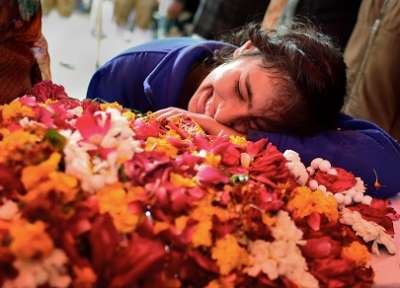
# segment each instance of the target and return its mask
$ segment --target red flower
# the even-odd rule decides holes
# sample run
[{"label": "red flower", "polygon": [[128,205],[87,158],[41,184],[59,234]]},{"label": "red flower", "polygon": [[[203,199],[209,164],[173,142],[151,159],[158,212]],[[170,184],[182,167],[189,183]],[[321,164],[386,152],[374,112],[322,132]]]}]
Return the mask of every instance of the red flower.
[{"label": "red flower", "polygon": [[56,100],[68,98],[68,96],[65,91],[63,86],[54,84],[52,81],[46,80],[40,82],[33,86],[31,90],[28,93],[28,95],[32,95],[38,97],[36,98],[43,102],[48,99],[52,99]]},{"label": "red flower", "polygon": [[306,257],[311,258],[335,258],[340,255],[341,251],[341,243],[332,239],[328,236],[322,236],[324,237],[308,239],[306,245],[302,246],[301,247],[302,252]]},{"label": "red flower", "polygon": [[[109,287],[134,287],[138,284],[137,282],[140,278],[145,277],[148,272],[163,259],[165,252],[163,244],[159,241],[142,237],[136,234],[133,234],[126,248],[120,250],[118,254],[107,264],[111,275],[111,279]],[[151,274],[146,276],[151,277]]]},{"label": "red flower", "polygon": [[356,180],[353,174],[344,170],[344,169],[339,168],[335,168],[337,172],[337,175],[331,175],[327,173],[320,171],[317,172],[315,176],[315,180],[320,184],[324,185],[328,190],[334,193],[341,192],[347,190],[351,188],[356,184]]}]

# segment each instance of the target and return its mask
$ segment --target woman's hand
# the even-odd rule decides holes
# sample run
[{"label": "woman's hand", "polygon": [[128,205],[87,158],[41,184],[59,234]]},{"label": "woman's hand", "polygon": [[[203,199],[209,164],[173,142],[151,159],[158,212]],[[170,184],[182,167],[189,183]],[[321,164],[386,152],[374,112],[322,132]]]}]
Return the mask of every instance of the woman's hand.
[{"label": "woman's hand", "polygon": [[161,121],[166,119],[170,119],[177,116],[185,116],[190,118],[200,125],[204,129],[207,134],[214,135],[234,135],[243,136],[243,134],[217,121],[209,116],[202,114],[190,112],[183,109],[172,107],[167,108],[163,109],[153,112],[157,120]]}]

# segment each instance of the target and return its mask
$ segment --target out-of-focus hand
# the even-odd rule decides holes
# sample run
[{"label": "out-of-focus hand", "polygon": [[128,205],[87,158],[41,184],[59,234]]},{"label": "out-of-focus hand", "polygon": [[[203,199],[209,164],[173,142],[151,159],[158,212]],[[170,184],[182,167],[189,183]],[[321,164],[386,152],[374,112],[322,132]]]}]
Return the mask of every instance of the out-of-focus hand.
[{"label": "out-of-focus hand", "polygon": [[48,45],[47,41],[43,35],[43,33],[38,40],[34,43],[32,48],[31,49],[32,52],[39,66],[41,72],[42,80],[51,80],[50,58],[48,51]]},{"label": "out-of-focus hand", "polygon": [[163,109],[154,112],[156,119],[160,121],[173,118],[179,116],[185,116],[190,118],[196,122],[204,129],[207,134],[214,135],[235,135],[244,136],[241,133],[217,121],[209,116],[202,114],[190,112],[183,109],[172,107],[167,108]]}]

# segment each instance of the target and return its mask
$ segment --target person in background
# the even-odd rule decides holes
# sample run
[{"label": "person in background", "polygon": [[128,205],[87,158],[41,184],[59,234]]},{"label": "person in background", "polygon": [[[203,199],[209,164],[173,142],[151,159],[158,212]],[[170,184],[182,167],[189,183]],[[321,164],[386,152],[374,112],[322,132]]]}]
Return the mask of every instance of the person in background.
[{"label": "person in background", "polygon": [[246,24],[250,22],[261,22],[265,12],[269,4],[269,0],[253,0],[249,1],[241,0],[201,0],[194,18],[194,24],[193,33],[207,39],[220,39],[221,35],[229,32],[235,29],[239,29]]},{"label": "person in background", "polygon": [[306,19],[321,30],[322,33],[329,35],[338,46],[339,46],[343,52],[352,32],[357,19],[357,14],[360,6],[361,0],[350,0],[346,1],[326,0],[322,1],[318,0],[271,0],[270,4],[263,20],[265,29],[273,29],[277,27],[277,25],[285,25],[297,18]]},{"label": "person in background", "polygon": [[[344,101],[346,82],[345,66],[342,55],[332,44],[329,37],[301,25],[280,29],[275,32],[265,32],[257,25],[250,25],[236,34],[231,43],[187,38],[178,38],[155,41],[130,49],[110,60],[95,73],[89,84],[87,98],[99,98],[108,102],[116,101],[127,107],[143,111],[154,111],[159,120],[180,115],[188,116],[195,120],[210,134],[244,134],[252,140],[267,138],[281,150],[292,149],[298,151],[306,163],[317,157],[322,157],[353,172],[365,180],[371,194],[380,198],[396,194],[400,189],[397,172],[400,164],[400,146],[383,131],[375,125],[346,116],[339,113]],[[375,174],[384,185],[374,188]]]},{"label": "person in background", "polygon": [[42,80],[50,80],[51,76],[50,69],[50,59],[47,50],[47,43],[41,32],[41,8],[39,0],[0,0],[0,99],[0,103],[6,103],[11,101],[15,98],[21,96],[30,89],[32,85]]},{"label": "person in background", "polygon": [[400,83],[399,79],[400,71],[400,1],[394,0],[363,0],[358,16],[358,20],[345,51],[345,61],[348,66],[348,91],[349,99],[345,106],[344,111],[350,115],[375,122],[398,140],[400,140]]},{"label": "person in background", "polygon": [[157,0],[114,0],[114,9],[113,13],[115,21],[119,27],[127,27],[129,18],[133,11],[135,12],[134,25],[142,29],[150,29],[152,22],[152,16],[155,9],[157,5]]},{"label": "person in background", "polygon": [[[193,17],[197,10],[199,5],[200,0],[159,0],[160,4],[159,17],[165,17],[164,21],[164,27],[157,27],[160,29],[165,30],[160,32],[158,36],[166,37],[191,36],[193,32]],[[164,13],[160,11],[165,4],[166,6]],[[162,25],[162,21],[159,21],[158,25]]]}]

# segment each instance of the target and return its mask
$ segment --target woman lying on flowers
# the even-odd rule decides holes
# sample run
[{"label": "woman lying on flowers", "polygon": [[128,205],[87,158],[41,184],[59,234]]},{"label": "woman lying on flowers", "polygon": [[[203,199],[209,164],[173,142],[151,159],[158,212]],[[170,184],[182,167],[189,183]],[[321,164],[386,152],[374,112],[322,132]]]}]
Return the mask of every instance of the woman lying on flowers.
[{"label": "woman lying on flowers", "polygon": [[88,89],[88,98],[99,98],[108,102],[116,101],[127,107],[143,111],[154,111],[158,119],[166,119],[179,115],[186,115],[198,122],[209,134],[246,134],[251,140],[267,138],[282,151],[289,149],[298,151],[306,163],[317,157],[322,157],[362,177],[366,183],[370,194],[379,197],[394,196],[400,189],[400,183],[397,179],[396,172],[400,162],[400,149],[398,144],[380,128],[369,122],[354,119],[340,113],[343,104],[346,87],[345,65],[341,54],[327,37],[310,28],[299,25],[269,33],[261,30],[258,25],[251,25],[238,32],[233,42],[239,46],[220,42],[184,38],[155,41],[128,50],[109,61],[94,74]]}]

